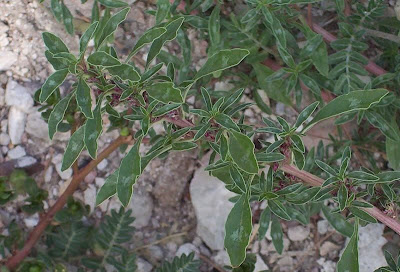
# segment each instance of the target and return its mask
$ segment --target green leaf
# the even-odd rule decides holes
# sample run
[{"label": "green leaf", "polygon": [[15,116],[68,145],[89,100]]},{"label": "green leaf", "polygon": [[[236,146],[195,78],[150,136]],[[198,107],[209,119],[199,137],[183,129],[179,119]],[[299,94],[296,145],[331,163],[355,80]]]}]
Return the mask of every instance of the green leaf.
[{"label": "green leaf", "polygon": [[297,193],[293,196],[289,198],[289,196],[287,197],[287,201],[288,201],[295,204],[300,205],[304,204],[312,200],[319,192],[321,188],[319,187],[313,187],[298,193]]},{"label": "green leaf", "polygon": [[101,52],[96,52],[90,55],[87,60],[90,64],[95,65],[97,65],[107,67],[120,65],[120,64],[119,60],[115,58],[106,52],[100,51]]},{"label": "green leaf", "polygon": [[307,125],[303,131],[304,132],[311,128],[314,125],[319,122],[338,115],[354,111],[365,110],[369,108],[373,105],[380,102],[389,92],[385,89],[375,89],[366,91],[363,90],[359,91],[355,91],[338,97],[333,100],[325,106],[319,111],[311,122]]},{"label": "green leaf", "polygon": [[379,177],[379,181],[378,179],[377,183],[389,183],[400,179],[400,171],[389,171],[387,172],[382,172],[377,174],[377,176]]},{"label": "green leaf", "polygon": [[101,47],[103,43],[107,42],[108,38],[112,36],[119,25],[120,24],[125,20],[128,13],[129,13],[130,9],[131,8],[127,7],[115,14],[108,20],[103,29],[102,34],[98,42],[98,44],[97,48]]},{"label": "green leaf", "polygon": [[283,154],[279,153],[256,153],[256,157],[257,161],[267,163],[277,162],[281,161],[285,159],[285,157]]},{"label": "green leaf", "polygon": [[327,164],[319,160],[316,160],[315,162],[319,168],[320,168],[327,173],[333,176],[339,175],[338,174],[336,170],[335,170]]},{"label": "green leaf", "polygon": [[229,151],[231,156],[233,160],[239,167],[241,169],[246,172],[251,173],[257,174],[259,169],[258,166],[257,161],[255,157],[254,150],[254,145],[250,138],[238,132],[234,131],[229,131]]},{"label": "green leaf", "polygon": [[118,0],[97,0],[98,2],[107,7],[112,8],[119,8],[128,6],[128,4],[122,1]]},{"label": "green leaf", "polygon": [[52,11],[58,22],[61,22],[62,20],[62,9],[61,4],[59,0],[51,0],[51,7]]},{"label": "green leaf", "polygon": [[61,3],[62,7],[63,17],[63,22],[67,31],[70,35],[73,35],[74,33],[73,17],[70,11],[64,3]]},{"label": "green leaf", "polygon": [[344,235],[350,238],[353,232],[353,228],[351,224],[347,221],[345,219],[340,213],[332,213],[330,209],[328,207],[324,206],[323,205],[322,210],[322,211],[325,217],[335,230]]},{"label": "green leaf", "polygon": [[66,111],[71,100],[73,96],[73,93],[71,93],[65,97],[58,102],[54,107],[54,108],[51,113],[48,120],[49,136],[50,139],[53,139],[55,133],[56,133],[58,125],[60,124],[64,117]]},{"label": "green leaf", "polygon": [[57,36],[51,33],[47,32],[43,32],[42,35],[43,40],[45,44],[49,51],[53,54],[55,54],[63,52],[69,52],[68,48],[67,47],[63,41]]},{"label": "green leaf", "polygon": [[[386,150],[387,158],[389,162],[389,166],[395,170],[399,171],[400,169],[400,139],[394,141],[389,138],[386,138]],[[400,131],[397,124],[396,119],[394,116],[391,121],[391,126],[394,128],[397,135],[400,135]]]},{"label": "green leaf", "polygon": [[179,151],[191,150],[192,149],[197,148],[197,144],[196,143],[188,142],[179,142],[175,143],[172,143],[172,150]]},{"label": "green leaf", "polygon": [[256,64],[252,64],[254,69],[256,73],[257,80],[260,87],[262,89],[266,92],[269,98],[274,100],[286,104],[284,105],[292,106],[292,103],[290,98],[286,93],[282,91],[283,80],[282,79],[278,80],[272,82],[268,80],[268,76],[273,74],[273,71],[269,68],[259,63],[254,63]]},{"label": "green leaf", "polygon": [[[400,140],[400,134],[398,133],[398,129],[397,124],[390,122],[380,115],[379,113],[366,111],[364,116],[368,118],[367,119],[373,126],[377,128],[388,138],[394,141],[396,141]],[[392,126],[392,124],[394,125],[396,126]]]},{"label": "green leaf", "polygon": [[66,148],[62,163],[61,171],[64,171],[71,167],[74,162],[75,162],[82,151],[85,145],[83,140],[84,138],[84,126],[80,126],[71,137]]},{"label": "green leaf", "polygon": [[90,93],[90,89],[89,85],[85,82],[83,78],[80,78],[78,82],[76,97],[77,103],[81,111],[85,116],[87,118],[93,118],[93,114],[91,109],[92,107],[91,101],[92,103],[92,101]]},{"label": "green leaf", "polygon": [[68,60],[60,58],[55,58],[53,54],[48,50],[46,50],[45,53],[45,55],[50,64],[52,65],[55,70],[59,70],[66,69],[68,68],[69,64]]},{"label": "green leaf", "polygon": [[64,81],[67,76],[69,72],[68,69],[63,69],[57,71],[51,75],[47,79],[43,85],[41,89],[41,92],[39,97],[39,101],[40,103],[44,103],[53,93]]},{"label": "green leaf", "polygon": [[212,123],[208,122],[202,126],[197,132],[194,137],[193,140],[196,141],[202,137],[204,136],[204,135],[208,130],[211,126],[211,124]]},{"label": "green leaf", "polygon": [[174,104],[167,104],[161,107],[156,111],[152,113],[152,117],[158,117],[163,115],[171,111],[180,107],[181,105],[182,104],[178,104],[172,103]]},{"label": "green leaf", "polygon": [[147,68],[155,57],[160,53],[161,49],[163,46],[167,41],[171,41],[176,38],[178,30],[179,30],[185,19],[184,17],[180,17],[172,21],[165,26],[166,30],[166,32],[153,41],[153,42],[149,50],[148,56],[147,57],[146,66]]},{"label": "green leaf", "polygon": [[168,14],[170,8],[170,4],[169,0],[157,0],[157,4],[156,21],[156,25],[160,24],[166,17]]},{"label": "green leaf", "polygon": [[129,204],[133,191],[133,185],[135,184],[138,177],[141,173],[142,169],[141,168],[141,158],[139,152],[139,147],[142,139],[139,139],[130,150],[123,160],[122,159],[121,164],[119,170],[117,185],[117,195],[123,206],[125,207]]},{"label": "green leaf", "polygon": [[259,224],[259,228],[258,237],[259,241],[263,240],[269,227],[271,220],[271,213],[269,208],[267,206],[262,212],[260,216]]},{"label": "green leaf", "polygon": [[274,216],[272,220],[271,229],[271,233],[272,241],[276,250],[279,254],[282,254],[284,245],[283,244],[283,233],[281,225],[278,218]]},{"label": "green leaf", "polygon": [[133,82],[141,81],[140,80],[141,78],[139,74],[134,68],[134,67],[128,64],[122,64],[120,65],[111,67],[107,68],[107,69],[111,75],[116,76],[123,80],[129,80]]},{"label": "green leaf", "polygon": [[350,240],[342,254],[339,261],[337,265],[337,271],[340,272],[359,272],[358,253],[358,220],[357,220],[354,225],[354,230]]},{"label": "green leaf", "polygon": [[320,103],[317,101],[308,106],[301,112],[297,118],[296,122],[294,127],[298,128],[300,126],[307,120],[316,109]]},{"label": "green leaf", "polygon": [[295,134],[291,136],[290,137],[290,138],[295,147],[301,152],[303,153],[305,152],[305,148],[302,140],[301,137],[296,134]]},{"label": "green leaf", "polygon": [[348,191],[347,187],[343,184],[339,188],[337,196],[339,204],[339,207],[342,212],[346,207],[347,205],[348,195]]},{"label": "green leaf", "polygon": [[233,120],[228,115],[221,113],[219,113],[214,117],[215,121],[223,127],[229,130],[230,129],[240,132],[240,130],[239,128]]},{"label": "green leaf", "polygon": [[305,159],[304,154],[296,149],[292,149],[292,151],[294,158],[295,163],[297,167],[301,170],[303,169],[305,163]]},{"label": "green leaf", "polygon": [[232,49],[228,50],[221,50],[208,58],[206,62],[197,73],[194,78],[195,81],[201,78],[210,74],[230,68],[239,64],[250,52],[245,49]]},{"label": "green leaf", "polygon": [[170,82],[159,82],[147,87],[146,91],[147,91],[149,95],[155,99],[164,103],[170,103],[168,102],[179,103],[183,103],[183,98],[179,89],[174,87],[174,83]]},{"label": "green leaf", "polygon": [[208,23],[209,39],[210,37],[211,48],[214,48],[219,45],[221,41],[220,28],[220,6],[216,5],[211,14]]},{"label": "green leaf", "polygon": [[91,24],[82,36],[80,40],[80,53],[82,56],[85,52],[89,43],[89,42],[92,38],[98,26],[98,22],[96,20],[95,22]]},{"label": "green leaf", "polygon": [[269,206],[271,211],[277,216],[283,219],[288,221],[292,219],[291,218],[286,211],[285,207],[283,206],[281,202],[273,200],[269,200],[268,203]]},{"label": "green leaf", "polygon": [[224,245],[227,250],[231,263],[232,267],[237,267],[241,265],[244,261],[246,256],[246,249],[249,243],[251,233],[252,229],[252,215],[248,197],[245,194],[240,196],[239,200],[235,204],[228,216],[225,225],[225,236]]},{"label": "green leaf", "polygon": [[103,186],[102,186],[97,194],[96,199],[96,206],[99,205],[103,202],[111,197],[116,194],[116,190],[118,178],[119,171],[117,170],[107,177]]},{"label": "green leaf", "polygon": [[167,29],[164,27],[156,27],[148,30],[141,36],[128,56],[126,60],[127,63],[141,48],[147,44],[151,43],[165,33],[166,33]]},{"label": "green leaf", "polygon": [[102,122],[101,109],[102,97],[99,97],[98,100],[96,107],[93,112],[93,118],[86,121],[85,128],[85,134],[84,141],[87,149],[90,156],[94,159],[97,157],[97,153],[98,145],[97,141],[102,132]]},{"label": "green leaf", "polygon": [[247,191],[246,186],[246,184],[243,177],[239,171],[236,167],[232,166],[229,170],[230,175],[235,185],[244,193]]},{"label": "green leaf", "polygon": [[373,182],[379,180],[379,177],[376,176],[372,174],[362,171],[353,171],[348,174],[347,177],[356,180],[365,181],[369,181]]}]

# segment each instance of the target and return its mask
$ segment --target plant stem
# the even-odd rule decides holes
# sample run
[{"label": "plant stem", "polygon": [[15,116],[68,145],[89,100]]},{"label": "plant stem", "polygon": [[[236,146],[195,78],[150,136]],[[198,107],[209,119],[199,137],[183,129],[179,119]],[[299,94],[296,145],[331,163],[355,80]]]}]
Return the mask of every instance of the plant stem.
[{"label": "plant stem", "polygon": [[120,146],[131,141],[132,137],[126,137],[120,136],[115,140],[106,148],[100,153],[96,159],[92,161],[80,171],[74,175],[68,187],[46,214],[43,215],[39,223],[30,234],[28,239],[21,250],[19,250],[11,257],[7,260],[6,265],[8,269],[14,269],[22,262],[24,258],[28,256],[32,249],[43,233],[47,227],[51,222],[56,213],[63,208],[66,203],[68,199],[76,190],[81,182],[101,161],[107,157]]},{"label": "plant stem", "polygon": [[[324,180],[312,174],[302,170],[300,170],[296,167],[292,165],[287,164],[283,164],[280,168],[284,172],[295,176],[311,186],[321,186]],[[366,212],[385,225],[390,228],[398,234],[400,235],[400,223],[394,218],[388,216],[378,209],[378,208],[375,207],[371,208],[361,208]]]}]

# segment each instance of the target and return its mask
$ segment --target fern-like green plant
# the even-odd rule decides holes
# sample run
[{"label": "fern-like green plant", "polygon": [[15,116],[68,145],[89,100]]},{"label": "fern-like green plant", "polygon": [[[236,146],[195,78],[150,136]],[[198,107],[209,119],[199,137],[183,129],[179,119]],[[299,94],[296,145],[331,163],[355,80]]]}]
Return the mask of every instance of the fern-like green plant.
[{"label": "fern-like green plant", "polygon": [[179,258],[178,256],[173,259],[172,262],[164,262],[161,267],[160,267],[155,271],[158,272],[199,272],[200,261],[198,260],[194,260],[195,256],[193,252],[188,255],[183,254]]}]

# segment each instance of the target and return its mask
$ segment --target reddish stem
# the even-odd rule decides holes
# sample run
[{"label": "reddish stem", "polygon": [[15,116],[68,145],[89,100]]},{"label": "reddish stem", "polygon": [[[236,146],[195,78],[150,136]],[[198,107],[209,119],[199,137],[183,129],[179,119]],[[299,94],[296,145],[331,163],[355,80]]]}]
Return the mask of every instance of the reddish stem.
[{"label": "reddish stem", "polygon": [[21,250],[17,251],[14,255],[7,260],[6,265],[10,270],[14,269],[22,262],[24,258],[28,256],[32,249],[43,233],[47,227],[51,222],[56,213],[63,208],[66,203],[68,199],[76,190],[81,182],[101,161],[107,157],[121,145],[127,143],[131,141],[131,137],[124,137],[120,136],[108,146],[105,150],[100,153],[96,159],[92,161],[78,173],[74,176],[68,187],[46,214],[42,216],[39,223],[30,234],[28,239]]}]

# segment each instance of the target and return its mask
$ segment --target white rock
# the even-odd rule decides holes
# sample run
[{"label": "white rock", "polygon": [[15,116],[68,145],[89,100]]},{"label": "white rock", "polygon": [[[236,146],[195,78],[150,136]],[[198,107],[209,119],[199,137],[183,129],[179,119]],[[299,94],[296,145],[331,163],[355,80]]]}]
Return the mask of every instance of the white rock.
[{"label": "white rock", "polygon": [[212,258],[215,262],[221,266],[230,265],[230,260],[228,255],[226,251],[225,250],[221,250],[214,256]]},{"label": "white rock", "polygon": [[301,226],[300,225],[288,229],[288,238],[292,241],[302,241],[306,239],[309,235],[310,234],[310,230],[309,227]]},{"label": "white rock", "polygon": [[132,216],[135,217],[135,221],[132,224],[133,227],[139,228],[147,226],[151,218],[153,207],[153,201],[152,199],[147,192],[141,193],[141,194],[136,190],[134,190],[131,201],[130,202],[127,208],[132,210]]},{"label": "white rock", "polygon": [[12,106],[16,107],[22,111],[26,113],[30,113],[29,112],[32,107],[34,103],[33,99],[28,89],[20,85],[15,81],[10,80],[8,83],[6,88],[5,101],[8,106]]},{"label": "white rock", "polygon": [[321,258],[317,260],[317,263],[322,266],[320,272],[335,272],[336,270],[336,263],[332,261],[328,260],[325,260],[325,258]]},{"label": "white rock", "polygon": [[54,168],[51,164],[47,169],[45,173],[44,180],[47,183],[51,181],[52,176]]},{"label": "white rock", "polygon": [[138,259],[137,257],[136,263],[137,267],[137,271],[144,272],[148,272],[152,271],[153,267],[150,263],[139,257]]},{"label": "white rock", "polygon": [[10,138],[8,134],[4,133],[0,133],[0,145],[8,145],[10,142]]},{"label": "white rock", "polygon": [[4,89],[0,87],[0,107],[3,107],[5,104],[5,91]]},{"label": "white rock", "polygon": [[105,159],[103,160],[97,165],[97,169],[101,171],[105,170],[108,165],[108,161],[109,160]]},{"label": "white rock", "polygon": [[84,202],[85,204],[90,206],[90,212],[92,213],[94,211],[96,199],[96,188],[93,184],[89,184],[85,191],[84,192]]},{"label": "white rock", "polygon": [[10,159],[17,159],[22,157],[26,155],[25,149],[21,146],[16,146],[16,147],[8,151],[8,154],[7,154]]},{"label": "white rock", "polygon": [[72,168],[70,168],[64,171],[61,171],[61,169],[62,163],[59,163],[55,165],[55,168],[58,174],[63,180],[67,180],[68,179],[72,176],[73,172]]},{"label": "white rock", "polygon": [[320,254],[321,256],[325,256],[331,252],[339,249],[341,248],[337,245],[329,241],[325,241],[320,248]]},{"label": "white rock", "polygon": [[22,168],[30,166],[36,163],[37,161],[37,159],[33,157],[29,156],[25,156],[20,158],[17,160],[17,166],[18,168]]},{"label": "white rock", "polygon": [[385,225],[376,223],[378,224],[370,224],[365,227],[360,227],[359,232],[359,257],[360,271],[373,271],[378,268],[386,265],[386,261],[382,250],[382,246],[386,244],[387,240],[382,236]]},{"label": "white rock", "polygon": [[105,183],[105,179],[103,178],[96,177],[95,179],[95,183],[97,187],[97,188],[101,188],[104,184]]},{"label": "white rock", "polygon": [[319,233],[323,235],[324,234],[328,232],[329,231],[335,230],[331,227],[331,226],[329,222],[326,220],[321,220],[317,222],[317,228]]},{"label": "white rock", "polygon": [[30,135],[43,140],[46,141],[50,141],[48,131],[48,127],[47,123],[43,120],[39,111],[38,112],[36,106],[33,111],[27,116],[27,122],[25,130]]},{"label": "white rock", "polygon": [[8,119],[8,133],[10,137],[11,141],[14,145],[22,143],[21,142],[22,136],[24,132],[26,120],[26,115],[27,114],[15,107],[11,107],[9,112]]},{"label": "white rock", "polygon": [[256,254],[257,259],[256,262],[254,272],[264,271],[265,270],[269,270],[269,268],[262,258],[259,254]]},{"label": "white rock", "polygon": [[281,116],[285,114],[285,107],[286,107],[283,103],[279,102],[276,105],[276,115]]},{"label": "white rock", "polygon": [[38,213],[36,213],[33,215],[25,218],[24,221],[25,225],[29,228],[33,228],[34,227],[38,224],[39,220],[39,216]]},{"label": "white rock", "polygon": [[0,71],[5,71],[10,69],[17,60],[18,56],[14,53],[10,51],[1,50],[3,51],[0,51]]},{"label": "white rock", "polygon": [[194,245],[190,243],[185,243],[180,246],[175,254],[175,256],[181,256],[183,254],[188,255],[193,252],[197,253],[195,258],[198,259],[198,256],[197,256],[199,252],[198,248]]},{"label": "white rock", "polygon": [[5,119],[1,121],[0,124],[0,128],[1,132],[2,132],[6,133],[7,131],[8,125],[8,121],[9,120]]},{"label": "white rock", "polygon": [[202,168],[196,171],[193,179],[190,185],[191,200],[194,208],[197,219],[197,233],[210,248],[214,250],[223,250],[224,248],[225,222],[229,213],[234,205],[227,200],[235,195],[226,189],[223,182],[214,177],[211,176]]}]

